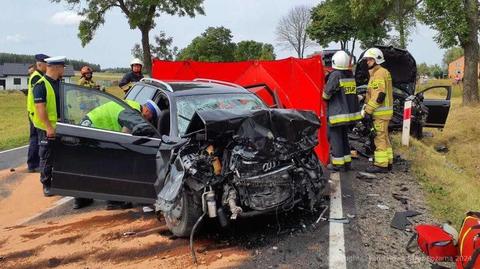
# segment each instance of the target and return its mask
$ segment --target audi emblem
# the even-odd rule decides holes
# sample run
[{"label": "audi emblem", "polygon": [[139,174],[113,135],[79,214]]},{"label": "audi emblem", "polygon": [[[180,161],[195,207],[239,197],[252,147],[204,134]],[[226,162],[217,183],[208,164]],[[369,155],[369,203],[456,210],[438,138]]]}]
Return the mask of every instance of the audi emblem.
[{"label": "audi emblem", "polygon": [[277,162],[276,161],[272,161],[270,162],[264,163],[262,167],[263,171],[266,172],[276,167],[277,166]]}]

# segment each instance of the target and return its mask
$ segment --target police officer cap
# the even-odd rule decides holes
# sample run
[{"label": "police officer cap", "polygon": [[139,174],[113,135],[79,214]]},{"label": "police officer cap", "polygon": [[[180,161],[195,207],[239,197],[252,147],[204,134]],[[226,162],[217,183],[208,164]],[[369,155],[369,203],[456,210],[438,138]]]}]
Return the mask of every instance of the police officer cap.
[{"label": "police officer cap", "polygon": [[150,111],[154,114],[154,118],[157,119],[160,114],[160,110],[156,103],[155,102],[151,100],[147,100],[147,102],[145,104]]},{"label": "police officer cap", "polygon": [[51,57],[46,59],[45,60],[48,65],[65,65],[66,56],[55,56],[55,57]]},{"label": "police officer cap", "polygon": [[36,54],[35,56],[35,60],[38,62],[44,62],[45,64],[45,59],[50,58],[50,56],[43,54]]}]

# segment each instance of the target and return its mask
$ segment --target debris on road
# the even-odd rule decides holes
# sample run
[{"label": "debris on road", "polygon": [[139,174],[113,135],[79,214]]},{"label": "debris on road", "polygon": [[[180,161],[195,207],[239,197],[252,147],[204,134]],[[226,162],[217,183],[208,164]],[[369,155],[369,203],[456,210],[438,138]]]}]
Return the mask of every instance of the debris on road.
[{"label": "debris on road", "polygon": [[409,211],[400,212],[396,212],[391,222],[391,227],[397,229],[404,231],[406,230],[408,226],[412,224],[407,218],[409,217],[413,217],[421,214],[420,212],[408,210]]},{"label": "debris on road", "polygon": [[390,208],[388,206],[381,204],[377,204],[377,207],[383,210],[387,210]]},{"label": "debris on road", "polygon": [[375,174],[364,172],[358,172],[357,178],[362,179],[376,179],[378,178]]},{"label": "debris on road", "polygon": [[329,218],[328,221],[331,222],[335,223],[348,224],[350,223],[350,220],[347,218]]},{"label": "debris on road", "polygon": [[409,198],[406,196],[396,193],[392,193],[392,197],[397,200],[401,202],[401,203],[405,205],[409,203],[408,202]]}]

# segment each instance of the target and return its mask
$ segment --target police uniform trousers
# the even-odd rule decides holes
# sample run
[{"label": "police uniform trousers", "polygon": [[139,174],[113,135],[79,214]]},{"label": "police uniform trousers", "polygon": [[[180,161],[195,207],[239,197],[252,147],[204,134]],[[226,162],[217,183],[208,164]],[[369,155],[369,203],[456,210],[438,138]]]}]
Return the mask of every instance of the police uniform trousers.
[{"label": "police uniform trousers", "polygon": [[50,139],[47,139],[46,131],[37,128],[39,136],[39,144],[40,166],[40,180],[43,185],[50,187],[52,178],[53,160],[54,155],[53,154],[53,146],[54,140]]},{"label": "police uniform trousers", "polygon": [[29,125],[30,129],[29,140],[28,154],[27,161],[27,165],[29,170],[33,170],[39,168],[39,164],[40,160],[39,155],[39,145],[38,132],[36,128],[34,126],[32,122],[29,117]]}]

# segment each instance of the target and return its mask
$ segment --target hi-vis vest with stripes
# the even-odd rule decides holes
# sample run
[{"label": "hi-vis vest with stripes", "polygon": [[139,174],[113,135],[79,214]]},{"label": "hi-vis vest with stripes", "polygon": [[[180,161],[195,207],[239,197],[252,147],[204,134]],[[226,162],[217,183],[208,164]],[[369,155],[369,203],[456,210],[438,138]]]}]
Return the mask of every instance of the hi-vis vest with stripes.
[{"label": "hi-vis vest with stripes", "polygon": [[39,72],[36,69],[30,76],[28,80],[27,102],[27,108],[28,116],[29,116],[31,120],[34,113],[34,104],[33,87],[32,80],[36,77],[40,78],[44,76]]},{"label": "hi-vis vest with stripes", "polygon": [[[56,100],[55,93],[53,87],[48,80],[44,76],[37,81],[35,85],[39,83],[44,83],[46,90],[46,112],[51,125],[55,128],[58,118],[56,104]],[[32,122],[35,127],[42,130],[46,130],[46,126],[40,119],[37,111],[35,107],[33,96],[29,100],[29,104],[27,107],[34,107],[33,114],[31,117]]]},{"label": "hi-vis vest with stripes", "polygon": [[333,71],[335,72],[329,75],[336,77],[330,77],[330,79],[338,80],[337,90],[327,89],[323,92],[323,99],[328,100],[328,121],[330,125],[338,125],[347,124],[361,119],[361,114],[359,110],[357,95],[356,84],[354,78],[347,77],[340,71]]}]

